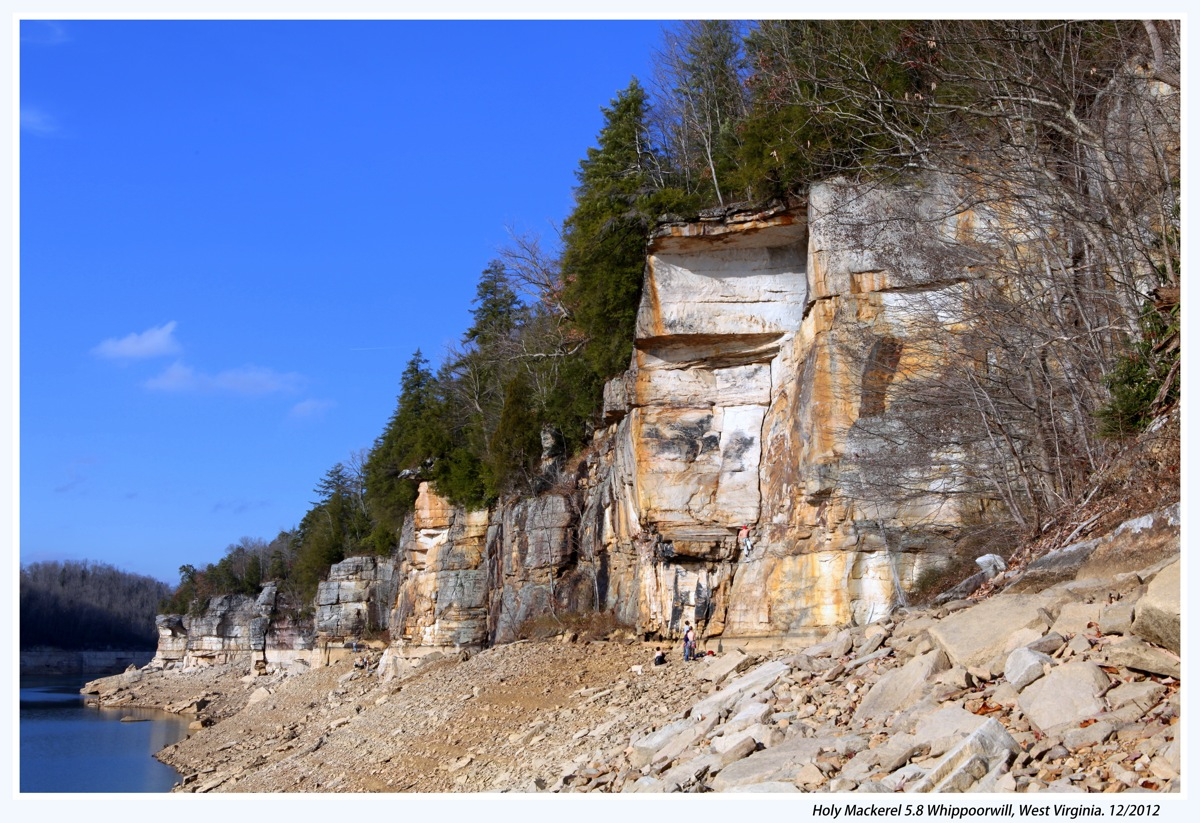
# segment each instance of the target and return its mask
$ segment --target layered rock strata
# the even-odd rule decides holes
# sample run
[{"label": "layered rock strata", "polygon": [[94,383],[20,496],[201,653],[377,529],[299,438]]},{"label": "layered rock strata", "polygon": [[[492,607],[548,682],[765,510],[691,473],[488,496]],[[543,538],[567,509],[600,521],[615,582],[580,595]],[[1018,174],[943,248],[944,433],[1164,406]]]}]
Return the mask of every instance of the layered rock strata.
[{"label": "layered rock strata", "polygon": [[872,622],[901,602],[923,571],[955,555],[964,516],[979,517],[987,502],[947,496],[956,456],[941,456],[903,496],[870,493],[888,471],[887,433],[913,423],[891,407],[892,382],[932,366],[920,345],[909,344],[932,307],[952,315],[964,281],[978,275],[945,247],[974,242],[975,213],[951,213],[952,193],[935,187],[887,191],[837,182],[814,187],[808,203],[659,227],[651,242],[630,370],[606,386],[603,419],[578,475],[549,477],[557,492],[498,506],[492,513],[455,511],[423,486],[412,526],[402,537],[393,636],[404,655],[440,647],[476,647],[514,639],[525,621],[563,611],[607,610],[648,636],[677,636],[686,620],[713,641],[773,645],[802,643],[836,625]]},{"label": "layered rock strata", "polygon": [[306,656],[315,646],[311,628],[281,613],[278,607],[278,593],[274,584],[266,584],[257,598],[240,595],[226,595],[213,598],[202,615],[159,615],[156,620],[159,636],[158,651],[149,665],[153,668],[191,668],[247,662],[260,665],[287,661]]},{"label": "layered rock strata", "polygon": [[395,599],[395,562],[391,558],[353,557],[331,566],[328,579],[318,585],[314,623],[317,634],[327,638],[361,637],[388,628],[392,603]]},{"label": "layered rock strata", "polygon": [[[969,544],[965,536],[986,526],[996,502],[962,493],[958,477],[973,458],[967,443],[952,453],[906,455],[904,432],[937,423],[938,409],[917,410],[899,401],[899,387],[942,366],[927,336],[930,322],[942,329],[964,326],[964,289],[1002,253],[991,241],[1007,230],[988,212],[963,209],[955,192],[933,180],[908,188],[878,188],[836,181],[813,187],[808,201],[759,212],[726,211],[696,222],[662,224],[650,242],[630,369],[605,387],[602,424],[579,460],[554,456],[557,440],[547,432],[542,494],[479,511],[455,509],[424,483],[393,560],[355,558],[333,567],[317,598],[315,639],[291,630],[299,648],[323,648],[389,629],[388,672],[433,651],[476,649],[517,639],[532,621],[559,622],[562,615],[605,611],[646,637],[675,638],[690,621],[709,648],[803,646],[835,626],[868,624],[886,616],[922,578],[964,555],[974,558],[1006,547]],[[200,619],[162,618],[160,656],[165,661],[219,660],[240,652],[266,653],[278,632],[260,611],[242,620],[222,616],[235,607],[217,600],[210,615]],[[1071,550],[1099,561],[1113,550],[1088,544]],[[1048,567],[1046,581],[1062,576]]]}]

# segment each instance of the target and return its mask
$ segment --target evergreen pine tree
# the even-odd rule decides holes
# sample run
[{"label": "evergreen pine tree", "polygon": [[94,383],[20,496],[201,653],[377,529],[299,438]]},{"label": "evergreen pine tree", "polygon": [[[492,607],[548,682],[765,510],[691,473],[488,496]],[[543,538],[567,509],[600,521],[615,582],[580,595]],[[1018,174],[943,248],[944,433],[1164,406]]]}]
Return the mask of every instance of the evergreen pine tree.
[{"label": "evergreen pine tree", "polygon": [[408,363],[401,378],[401,391],[396,408],[383,433],[376,441],[365,465],[365,496],[368,509],[376,525],[370,541],[376,553],[388,553],[394,548],[405,514],[410,511],[415,503],[421,472],[427,470],[429,462],[444,451],[445,433],[441,421],[435,381],[427,360],[418,349]]},{"label": "evergreen pine tree", "polygon": [[658,187],[654,173],[658,163],[647,129],[648,97],[635,77],[604,112],[605,122],[598,136],[598,147],[590,148],[578,171],[574,210],[565,222],[563,272],[574,323],[587,340],[583,354],[595,377],[586,389],[596,396],[603,380],[628,367],[643,276],[645,245],[657,216],[683,207],[687,198],[682,191]]}]

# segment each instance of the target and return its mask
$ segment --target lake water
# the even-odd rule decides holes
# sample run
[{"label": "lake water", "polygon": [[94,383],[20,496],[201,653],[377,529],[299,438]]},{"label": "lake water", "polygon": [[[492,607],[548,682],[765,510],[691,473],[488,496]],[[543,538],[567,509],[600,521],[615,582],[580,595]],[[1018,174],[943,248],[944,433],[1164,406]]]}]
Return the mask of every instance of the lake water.
[{"label": "lake water", "polygon": [[[154,710],[126,708],[98,709],[85,706],[79,690],[91,677],[22,677],[20,683],[19,741],[20,792],[24,793],[137,792],[167,792],[179,778],[177,772],[153,758],[155,752],[186,737],[189,719]],[[127,716],[146,719],[142,722],[121,722]]]}]

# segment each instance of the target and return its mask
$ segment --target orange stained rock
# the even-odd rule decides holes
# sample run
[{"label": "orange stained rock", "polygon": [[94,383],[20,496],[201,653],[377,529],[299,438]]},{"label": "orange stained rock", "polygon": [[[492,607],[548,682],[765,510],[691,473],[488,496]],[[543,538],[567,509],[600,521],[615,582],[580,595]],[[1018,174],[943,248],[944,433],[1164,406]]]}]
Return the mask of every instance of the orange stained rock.
[{"label": "orange stained rock", "polygon": [[429,529],[441,529],[449,527],[451,516],[451,504],[445,499],[437,495],[431,488],[429,482],[422,482],[419,487],[417,500],[415,504],[415,525],[418,530]]}]

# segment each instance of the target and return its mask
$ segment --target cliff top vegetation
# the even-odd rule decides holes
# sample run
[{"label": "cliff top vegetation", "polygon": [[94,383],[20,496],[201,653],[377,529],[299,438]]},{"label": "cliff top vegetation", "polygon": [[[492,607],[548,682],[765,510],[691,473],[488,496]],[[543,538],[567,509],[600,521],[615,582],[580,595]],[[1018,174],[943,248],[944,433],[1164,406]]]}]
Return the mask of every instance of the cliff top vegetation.
[{"label": "cliff top vegetation", "polygon": [[[963,481],[989,490],[1024,534],[1035,534],[1064,506],[1074,505],[1111,458],[1113,441],[1133,435],[1179,398],[1179,24],[1175,21],[687,21],[667,28],[647,83],[634,79],[604,107],[604,125],[578,165],[574,207],[554,239],[519,234],[493,261],[483,261],[469,327],[436,367],[418,349],[403,368],[395,411],[371,448],[330,469],[298,527],[251,551],[242,544],[202,571],[186,565],[173,607],[218,591],[252,590],[265,577],[286,581],[300,598],[309,597],[328,565],[350,555],[393,552],[421,479],[458,505],[484,507],[507,495],[536,493],[555,481],[539,470],[543,453],[580,450],[597,426],[604,382],[628,366],[648,236],[660,215],[691,219],[707,207],[780,202],[832,177],[904,189],[939,176],[960,198],[938,220],[987,208],[1023,234],[988,238],[1015,248],[965,299],[977,322],[967,335],[932,322],[923,342],[949,365],[926,379],[906,380],[894,400],[931,425],[916,426],[877,475],[890,478],[959,442],[991,443],[992,459]],[[980,247],[963,246],[958,264],[979,267]],[[863,494],[901,494],[885,482]]]}]

